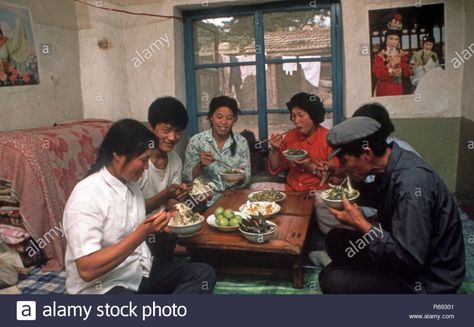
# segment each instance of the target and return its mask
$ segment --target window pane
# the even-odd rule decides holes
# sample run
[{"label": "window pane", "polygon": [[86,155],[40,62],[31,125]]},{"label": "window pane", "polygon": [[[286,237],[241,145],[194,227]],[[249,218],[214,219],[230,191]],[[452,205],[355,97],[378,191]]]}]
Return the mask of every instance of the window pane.
[{"label": "window pane", "polygon": [[234,98],[238,101],[240,109],[245,110],[256,110],[257,106],[256,81],[256,65],[243,65],[241,66],[218,68],[208,68],[196,70],[197,103],[199,112],[207,112],[209,109],[209,104],[212,98],[218,95],[226,95]]},{"label": "window pane", "polygon": [[[295,127],[293,123],[290,121],[290,117],[289,113],[270,113],[267,115],[268,123],[268,136],[270,137],[271,134],[275,134],[284,132]],[[329,129],[333,127],[333,116],[330,112],[325,114],[325,121],[321,125]]]},{"label": "window pane", "polygon": [[295,62],[297,63],[268,64],[266,72],[267,102],[267,108],[272,109],[277,109],[286,108],[286,104],[293,95],[300,92],[305,92],[318,95],[326,108],[332,108],[333,103],[332,98],[332,78],[331,63],[327,62]]},{"label": "window pane", "polygon": [[282,58],[309,55],[331,55],[331,31],[330,10],[309,10],[307,11],[296,11],[272,13],[264,14],[264,37],[266,58]]},{"label": "window pane", "polygon": [[295,127],[293,123],[290,120],[290,114],[288,113],[268,113],[267,115],[268,131],[268,137],[269,137],[273,134],[282,133],[286,131]]},{"label": "window pane", "polygon": [[[441,39],[441,37],[440,28],[436,26],[436,27],[433,28],[433,36],[435,40],[435,43],[439,43]],[[443,39],[444,41],[444,36]]]},{"label": "window pane", "polygon": [[193,22],[194,52],[196,65],[197,64],[236,62],[242,62],[255,60],[255,41],[254,20],[253,16],[238,16],[234,17],[226,17],[200,20]]},{"label": "window pane", "polygon": [[407,35],[402,35],[401,46],[404,49],[409,49],[410,47],[409,40],[409,36]]},{"label": "window pane", "polygon": [[[258,120],[257,115],[240,115],[236,123],[233,128],[234,133],[236,134],[240,133],[244,130],[249,130],[254,133],[255,137],[258,139],[259,135],[258,124]],[[198,120],[199,132],[203,131],[210,128],[210,124],[206,116],[201,116]]]}]

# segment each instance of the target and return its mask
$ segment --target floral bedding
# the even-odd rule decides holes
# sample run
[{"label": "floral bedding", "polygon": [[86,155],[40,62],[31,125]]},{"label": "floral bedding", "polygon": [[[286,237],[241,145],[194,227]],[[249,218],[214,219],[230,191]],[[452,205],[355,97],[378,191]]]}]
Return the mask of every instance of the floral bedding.
[{"label": "floral bedding", "polygon": [[[58,270],[63,268],[65,243],[62,228],[62,214],[67,199],[77,182],[84,178],[89,168],[96,158],[97,150],[112,122],[107,120],[88,119],[77,121],[67,122],[48,128],[41,128],[7,132],[0,133],[0,179],[10,184],[12,193],[19,201],[19,210],[24,228],[35,241],[26,250],[31,256],[42,250],[49,260],[44,268],[48,270]],[[18,226],[18,210],[12,210],[11,224]],[[4,214],[3,222],[7,221]]]}]

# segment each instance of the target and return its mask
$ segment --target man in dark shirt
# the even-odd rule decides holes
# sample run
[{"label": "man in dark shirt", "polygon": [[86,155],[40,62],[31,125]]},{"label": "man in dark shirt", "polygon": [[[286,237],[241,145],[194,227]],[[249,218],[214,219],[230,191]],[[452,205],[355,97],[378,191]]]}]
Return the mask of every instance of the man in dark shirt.
[{"label": "man in dark shirt", "polygon": [[331,155],[337,155],[346,174],[356,181],[362,182],[370,173],[376,176],[374,184],[377,196],[378,224],[371,225],[356,206],[343,199],[344,211],[330,210],[338,220],[356,229],[354,230],[337,228],[330,231],[327,236],[326,247],[329,255],[334,261],[320,273],[320,283],[323,293],[455,293],[463,281],[465,272],[464,249],[462,226],[454,199],[441,179],[424,161],[414,154],[402,149],[396,144],[387,144],[383,135],[380,131],[380,124],[371,118],[358,117],[349,119],[333,128],[327,135],[328,144],[335,149]]}]

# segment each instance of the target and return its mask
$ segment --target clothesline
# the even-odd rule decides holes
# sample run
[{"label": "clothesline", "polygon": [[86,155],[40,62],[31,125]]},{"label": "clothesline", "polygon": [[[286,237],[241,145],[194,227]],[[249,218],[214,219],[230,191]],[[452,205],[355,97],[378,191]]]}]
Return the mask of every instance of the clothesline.
[{"label": "clothesline", "polygon": [[[298,70],[298,64],[301,66],[306,80],[314,86],[319,87],[321,68],[321,62],[304,62],[288,62],[282,64],[282,68],[286,75],[293,76],[293,73]],[[232,85],[239,86],[244,83],[246,78],[249,76],[256,75],[256,65],[244,65],[240,66],[236,66],[232,72],[230,67],[224,67],[225,76],[229,76]],[[238,62],[242,62],[240,63],[255,61],[255,55],[240,55],[236,56],[232,55],[228,56],[220,53],[220,63]],[[299,59],[317,58],[320,56],[282,56],[282,60],[289,59]],[[268,70],[268,64],[265,65],[265,70]]]}]

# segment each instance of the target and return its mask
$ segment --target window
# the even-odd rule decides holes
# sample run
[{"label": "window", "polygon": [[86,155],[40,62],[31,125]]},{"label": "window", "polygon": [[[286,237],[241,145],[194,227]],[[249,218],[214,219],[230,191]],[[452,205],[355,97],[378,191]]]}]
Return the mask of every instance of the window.
[{"label": "window", "polygon": [[269,134],[293,128],[286,105],[292,95],[302,91],[318,95],[324,103],[327,113],[327,126],[342,120],[342,45],[339,4],[318,1],[318,6],[311,6],[306,2],[292,2],[230,8],[231,9],[213,9],[185,12],[185,45],[187,105],[190,115],[190,134],[209,128],[207,114],[210,100],[215,96],[223,94],[233,97],[238,101],[242,113],[234,129],[238,133],[245,129],[251,130],[259,139],[266,139]]}]

